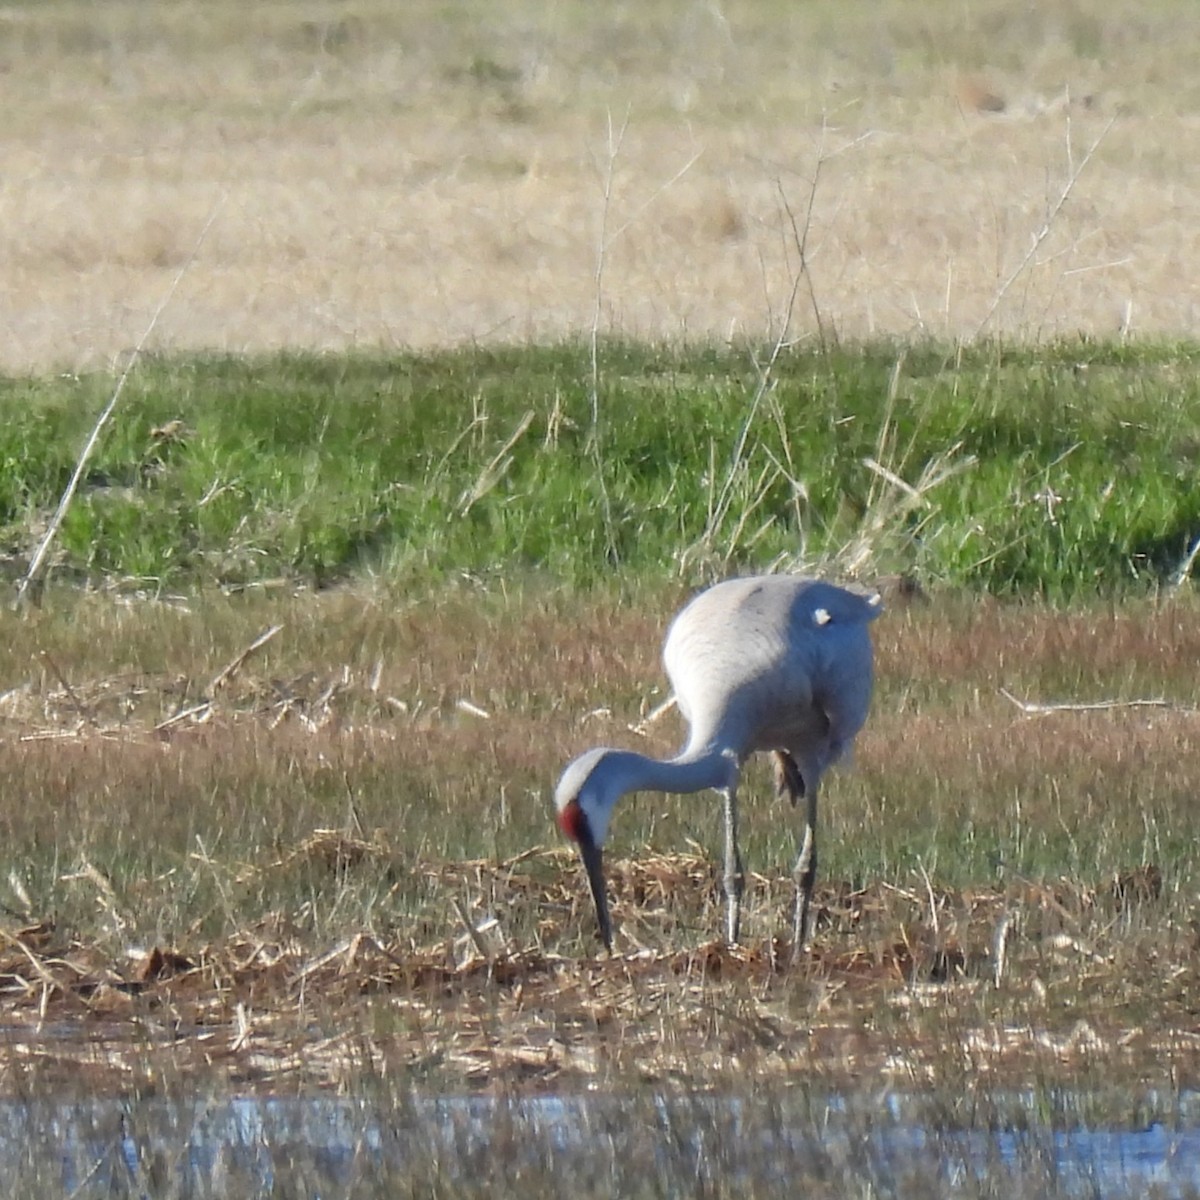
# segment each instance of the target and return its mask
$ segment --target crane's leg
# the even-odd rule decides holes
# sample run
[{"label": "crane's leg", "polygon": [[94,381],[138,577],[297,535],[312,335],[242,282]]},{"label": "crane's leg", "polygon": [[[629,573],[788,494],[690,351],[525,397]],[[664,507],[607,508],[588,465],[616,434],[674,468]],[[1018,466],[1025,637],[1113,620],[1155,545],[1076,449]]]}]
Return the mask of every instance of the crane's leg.
[{"label": "crane's leg", "polygon": [[796,889],[792,952],[792,963],[798,962],[808,938],[811,900],[817,870],[817,856],[816,833],[818,787],[814,784],[806,789],[806,817],[802,845],[793,871]]},{"label": "crane's leg", "polygon": [[738,844],[738,811],[736,787],[731,787],[723,790],[725,835],[724,876],[724,889],[726,900],[726,938],[729,945],[737,944],[739,937],[741,902],[744,885],[744,877]]}]

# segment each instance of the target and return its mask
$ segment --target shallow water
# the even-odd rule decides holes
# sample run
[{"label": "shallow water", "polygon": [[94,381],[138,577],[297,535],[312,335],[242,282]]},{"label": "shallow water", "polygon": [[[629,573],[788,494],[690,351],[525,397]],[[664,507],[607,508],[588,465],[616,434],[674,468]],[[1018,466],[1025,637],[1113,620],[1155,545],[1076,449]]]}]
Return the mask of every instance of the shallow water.
[{"label": "shallow water", "polygon": [[820,1195],[949,1196],[1200,1196],[1200,1101],[1195,1094],[1139,1097],[1139,1106],[1168,1115],[1138,1128],[1088,1125],[1080,1117],[1089,1105],[1071,1096],[1048,1097],[1013,1094],[975,1123],[931,1112],[926,1098],[890,1093],[819,1096],[784,1090],[769,1098],[630,1093],[620,1097],[595,1094],[509,1098],[382,1096],[373,1099],[225,1097],[220,1099],[0,1103],[0,1185],[6,1195],[149,1196],[385,1195],[418,1194],[434,1184],[447,1194],[602,1195],[782,1194],[821,1185]]}]

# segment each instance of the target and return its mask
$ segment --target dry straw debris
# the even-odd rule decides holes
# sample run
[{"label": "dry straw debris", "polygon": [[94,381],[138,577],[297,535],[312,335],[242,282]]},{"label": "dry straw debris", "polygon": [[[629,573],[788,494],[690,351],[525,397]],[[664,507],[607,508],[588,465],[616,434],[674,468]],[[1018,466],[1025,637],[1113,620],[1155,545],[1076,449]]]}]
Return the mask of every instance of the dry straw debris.
[{"label": "dry straw debris", "polygon": [[[85,1064],[97,1081],[127,1082],[156,1066],[146,1047],[253,1082],[293,1075],[332,1083],[367,1064],[433,1064],[468,1083],[577,1080],[632,1069],[643,1079],[722,1072],[752,1060],[756,1071],[818,1070],[831,1075],[870,1069],[923,1078],[942,1069],[949,1044],[907,1013],[927,1011],[959,1031],[962,1058],[1000,1074],[1046,1056],[1068,1065],[1092,1054],[1120,1054],[1131,1060],[1147,1046],[1148,1031],[1099,1021],[1062,1030],[1049,1010],[1023,1031],[998,1026],[987,1016],[1031,974],[1061,988],[1052,976],[1113,970],[1113,955],[1098,952],[1082,931],[1094,911],[1112,916],[1156,901],[1162,878],[1152,864],[1132,872],[1103,894],[1067,881],[920,894],[892,886],[837,884],[820,889],[814,954],[798,971],[788,970],[786,948],[772,939],[731,948],[713,940],[682,950],[626,932],[613,958],[565,956],[545,949],[581,918],[573,857],[559,849],[534,851],[507,862],[418,863],[415,867],[452,894],[467,881],[499,898],[499,911],[518,903],[543,912],[536,945],[517,946],[504,937],[487,952],[464,951],[452,935],[422,945],[361,930],[318,952],[293,933],[289,915],[275,912],[217,942],[151,947],[120,962],[44,920],[0,930],[0,987],[8,1026],[0,1078],[23,1064],[64,1071]],[[711,866],[693,855],[659,855],[613,864],[613,895],[627,931],[652,928],[652,914],[680,890],[717,897]],[[260,871],[278,870],[300,857],[319,859],[332,870],[364,869],[391,852],[387,846],[321,830]],[[885,1038],[863,1038],[853,1015],[869,1008],[901,1015]],[[1016,928],[1004,979],[995,967],[995,932],[1002,924]],[[343,1032],[313,1041],[310,1030],[335,1016]],[[787,889],[786,879],[758,877],[753,884],[774,895]],[[1175,1056],[1192,1043],[1174,1041]]]}]

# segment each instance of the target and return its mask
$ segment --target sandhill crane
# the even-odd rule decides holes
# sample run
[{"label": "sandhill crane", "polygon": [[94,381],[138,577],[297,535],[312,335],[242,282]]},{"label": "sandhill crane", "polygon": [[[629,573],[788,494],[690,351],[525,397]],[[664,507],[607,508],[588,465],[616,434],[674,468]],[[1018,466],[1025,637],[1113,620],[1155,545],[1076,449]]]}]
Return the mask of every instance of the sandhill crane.
[{"label": "sandhill crane", "polygon": [[673,758],[662,760],[625,750],[596,747],[567,765],[555,795],[558,825],[578,846],[588,876],[602,938],[611,952],[612,934],[601,855],[614,805],[623,795],[640,790],[692,793],[711,788],[720,792],[724,799],[726,932],[729,944],[738,942],[743,876],[738,841],[737,787],[743,762],[756,750],[774,753],[777,794],[807,799],[803,837],[793,873],[797,888],[793,927],[793,960],[805,943],[817,864],[816,827],[818,785],[825,770],[847,749],[867,717],[872,687],[872,647],[867,624],[881,612],[880,597],[859,594],[817,579],[777,574],[727,580],[698,594],[675,617],[664,644],[663,661],[681,712],[691,729],[684,748]]}]

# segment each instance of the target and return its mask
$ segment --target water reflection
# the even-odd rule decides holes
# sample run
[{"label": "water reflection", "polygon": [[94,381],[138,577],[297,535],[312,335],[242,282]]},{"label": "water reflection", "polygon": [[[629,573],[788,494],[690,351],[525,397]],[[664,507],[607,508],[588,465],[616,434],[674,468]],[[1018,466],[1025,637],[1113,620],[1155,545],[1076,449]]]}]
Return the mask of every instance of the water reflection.
[{"label": "water reflection", "polygon": [[1077,1098],[1057,1097],[1048,1124],[1046,1096],[1014,1096],[972,1120],[931,1110],[927,1099],[890,1093],[831,1097],[784,1090],[769,1098],[655,1094],[546,1096],[522,1098],[382,1096],[367,1099],[226,1097],[205,1102],[155,1099],[66,1104],[41,1101],[0,1103],[0,1185],[5,1193],[167,1197],[420,1194],[424,1186],[453,1184],[454,1195],[692,1195],[705,1190],[803,1194],[806,1186],[822,1195],[941,1196],[1200,1196],[1200,1106],[1194,1094],[1139,1098],[1140,1109],[1167,1114],[1138,1128],[1099,1127],[1081,1119],[1088,1106]]}]

